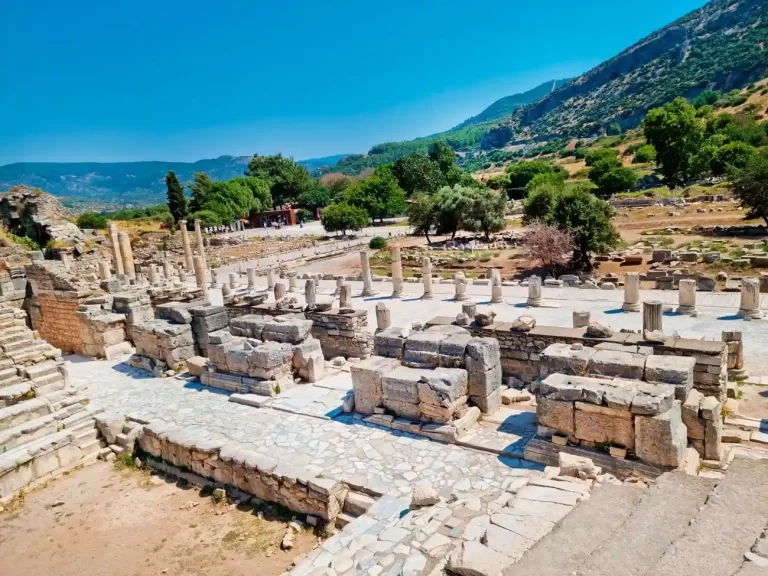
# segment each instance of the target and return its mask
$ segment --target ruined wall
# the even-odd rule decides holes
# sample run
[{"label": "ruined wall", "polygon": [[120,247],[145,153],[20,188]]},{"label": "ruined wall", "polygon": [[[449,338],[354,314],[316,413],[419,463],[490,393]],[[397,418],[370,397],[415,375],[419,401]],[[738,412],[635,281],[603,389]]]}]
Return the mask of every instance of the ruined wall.
[{"label": "ruined wall", "polygon": [[347,314],[341,314],[337,308],[323,312],[309,311],[305,313],[306,318],[313,321],[312,335],[320,341],[325,358],[329,359],[339,356],[347,358],[366,358],[373,353],[373,336],[368,330],[367,311],[360,310]]}]

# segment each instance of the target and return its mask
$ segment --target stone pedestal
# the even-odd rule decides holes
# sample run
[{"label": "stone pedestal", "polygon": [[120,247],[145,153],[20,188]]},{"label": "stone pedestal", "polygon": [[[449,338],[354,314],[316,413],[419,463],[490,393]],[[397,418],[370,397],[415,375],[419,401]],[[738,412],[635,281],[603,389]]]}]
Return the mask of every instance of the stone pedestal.
[{"label": "stone pedestal", "polygon": [[662,321],[663,317],[663,306],[661,301],[657,301],[647,301],[643,303],[643,332],[650,331],[663,331]]},{"label": "stone pedestal", "polygon": [[589,326],[590,320],[590,311],[574,311],[572,316],[573,320],[573,328],[584,328]]},{"label": "stone pedestal", "polygon": [[741,295],[740,308],[737,315],[746,318],[761,318],[760,303],[759,281],[753,279],[748,279],[744,278],[741,283]]},{"label": "stone pedestal", "polygon": [[744,368],[743,353],[743,345],[742,332],[737,330],[732,331],[723,331],[721,337],[722,341],[726,343],[728,348],[728,357],[727,364],[729,380],[745,380],[748,376],[748,371]]},{"label": "stone pedestal", "polygon": [[495,268],[491,270],[491,303],[503,303],[502,285],[501,280],[500,270]]},{"label": "stone pedestal", "polygon": [[431,261],[428,257],[422,258],[422,280],[424,287],[424,292],[421,299],[428,300],[433,299],[432,284],[432,270]]},{"label": "stone pedestal", "polygon": [[256,289],[256,272],[255,268],[248,268],[247,271],[248,285],[248,289],[251,291]]},{"label": "stone pedestal", "polygon": [[123,273],[127,275],[128,278],[135,279],[136,275],[134,264],[134,260],[131,247],[129,234],[125,232],[118,233],[118,237],[123,264]]},{"label": "stone pedestal", "polygon": [[363,286],[362,297],[368,297],[376,295],[376,293],[372,287],[372,278],[368,252],[364,250],[360,252],[361,265],[363,281]]},{"label": "stone pedestal", "polygon": [[267,274],[268,290],[273,290],[274,288],[275,282],[274,275],[274,271],[271,267],[267,269]]},{"label": "stone pedestal", "polygon": [[539,307],[542,303],[542,281],[540,277],[536,276],[531,276],[528,280],[528,296],[527,305],[531,307]]},{"label": "stone pedestal", "polygon": [[203,295],[207,297],[208,291],[208,285],[206,275],[205,258],[202,256],[194,256],[194,263],[197,285],[202,291]]},{"label": "stone pedestal", "polygon": [[346,308],[349,309],[353,308],[352,303],[352,289],[351,285],[347,284],[343,284],[340,289],[340,301],[339,308],[342,309]]},{"label": "stone pedestal", "polygon": [[186,272],[184,269],[179,269],[178,272],[178,276],[179,282],[183,285],[185,285],[187,281],[187,277]]},{"label": "stone pedestal", "polygon": [[98,264],[99,276],[101,280],[110,280],[112,276],[110,267],[110,263],[107,261],[99,261]]},{"label": "stone pedestal", "polygon": [[401,298],[403,290],[403,278],[401,257],[400,250],[400,246],[390,246],[391,262],[392,276],[393,290],[391,298],[396,299]]},{"label": "stone pedestal", "polygon": [[466,315],[469,319],[474,319],[477,312],[477,306],[475,302],[471,301],[467,301],[462,304],[462,313]]},{"label": "stone pedestal", "polygon": [[454,301],[465,301],[470,297],[466,294],[467,286],[467,280],[463,272],[459,272],[454,275],[454,282],[455,292]]},{"label": "stone pedestal", "polygon": [[284,283],[280,282],[276,282],[274,288],[274,295],[276,301],[280,300],[286,296],[286,287]]},{"label": "stone pedestal", "polygon": [[228,284],[223,284],[221,288],[223,298],[228,296],[231,295],[232,290]]},{"label": "stone pedestal", "polygon": [[123,260],[122,258],[118,236],[117,224],[114,222],[110,222],[109,229],[110,239],[112,246],[113,256],[115,263],[116,274],[119,275],[124,274]]},{"label": "stone pedestal", "polygon": [[186,220],[182,220],[179,225],[182,239],[182,244],[184,252],[185,258],[185,265],[187,270],[191,272],[194,268],[193,257],[188,233],[187,228],[187,224]]},{"label": "stone pedestal", "polygon": [[314,281],[311,279],[307,279],[305,283],[305,298],[307,306],[311,309],[314,309],[316,306],[316,289]]},{"label": "stone pedestal", "polygon": [[338,296],[340,295],[341,287],[344,283],[344,276],[335,276],[335,280],[336,286],[334,291],[331,296]]},{"label": "stone pedestal", "polygon": [[622,308],[625,312],[640,312],[640,290],[639,292],[640,283],[639,274],[635,272],[630,272],[625,275],[624,300]]},{"label": "stone pedestal", "polygon": [[163,275],[166,280],[171,280],[172,274],[172,268],[170,262],[166,261],[164,261],[162,265],[163,267]]},{"label": "stone pedestal", "polygon": [[690,279],[683,279],[679,281],[679,292],[678,290],[679,305],[676,311],[678,314],[691,315],[696,314],[696,290],[697,284],[696,280]]},{"label": "stone pedestal", "polygon": [[391,324],[391,312],[383,302],[378,302],[375,309],[376,310],[377,328],[379,330],[384,330],[390,328]]},{"label": "stone pedestal", "polygon": [[147,268],[148,275],[148,279],[151,285],[157,283],[158,277],[157,279],[157,274],[156,269],[154,264],[149,264]]},{"label": "stone pedestal", "polygon": [[229,284],[230,288],[235,289],[238,285],[238,281],[237,274],[233,273],[229,273]]},{"label": "stone pedestal", "polygon": [[296,292],[297,290],[297,283],[296,274],[292,273],[288,275],[289,287],[289,291],[292,292]]}]

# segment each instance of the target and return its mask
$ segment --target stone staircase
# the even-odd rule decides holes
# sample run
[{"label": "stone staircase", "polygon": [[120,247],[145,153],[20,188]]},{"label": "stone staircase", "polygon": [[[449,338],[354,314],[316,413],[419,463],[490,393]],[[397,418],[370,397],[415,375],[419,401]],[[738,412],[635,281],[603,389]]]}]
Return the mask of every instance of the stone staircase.
[{"label": "stone staircase", "polygon": [[43,340],[37,339],[24,323],[25,312],[0,305],[0,500],[6,499],[29,484],[47,477],[58,470],[70,467],[97,453],[104,447],[94,417],[97,412],[88,405],[88,398],[77,388],[69,384],[66,363],[56,359],[61,353]]},{"label": "stone staircase", "polygon": [[669,574],[699,576],[723,576],[768,573],[768,569],[744,558],[759,539],[768,521],[768,461],[736,457],[722,479],[718,480],[688,475],[680,471],[665,473],[649,488],[631,484],[603,486],[594,490],[589,500],[582,503],[549,534],[528,551],[520,560],[505,571],[505,576],[614,576],[660,576]]}]

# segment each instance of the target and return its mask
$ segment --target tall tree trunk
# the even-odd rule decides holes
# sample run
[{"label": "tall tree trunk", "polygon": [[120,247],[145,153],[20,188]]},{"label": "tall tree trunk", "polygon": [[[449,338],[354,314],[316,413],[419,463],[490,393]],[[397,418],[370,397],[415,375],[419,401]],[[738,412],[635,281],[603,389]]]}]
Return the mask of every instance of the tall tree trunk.
[{"label": "tall tree trunk", "polygon": [[429,246],[431,243],[428,232],[425,232],[425,236]]}]

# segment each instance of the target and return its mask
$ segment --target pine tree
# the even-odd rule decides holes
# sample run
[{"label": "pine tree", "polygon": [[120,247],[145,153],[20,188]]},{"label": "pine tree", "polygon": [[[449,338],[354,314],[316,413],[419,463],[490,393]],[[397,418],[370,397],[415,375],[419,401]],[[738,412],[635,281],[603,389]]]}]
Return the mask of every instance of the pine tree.
[{"label": "pine tree", "polygon": [[184,189],[174,171],[169,171],[166,176],[167,194],[167,203],[172,216],[176,225],[187,216],[187,199],[184,192]]}]

